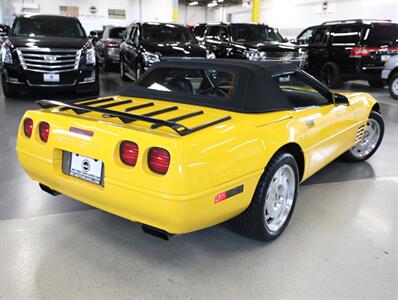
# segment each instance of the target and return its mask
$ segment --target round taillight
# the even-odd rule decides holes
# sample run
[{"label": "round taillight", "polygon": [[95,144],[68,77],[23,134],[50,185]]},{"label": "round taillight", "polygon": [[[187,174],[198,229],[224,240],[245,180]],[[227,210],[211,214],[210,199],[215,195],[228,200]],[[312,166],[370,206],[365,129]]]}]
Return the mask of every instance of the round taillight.
[{"label": "round taillight", "polygon": [[27,119],[24,119],[23,126],[25,136],[29,138],[31,137],[33,129],[33,120],[29,118],[25,118]]},{"label": "round taillight", "polygon": [[151,171],[155,172],[155,173],[163,175],[166,174],[169,168],[170,162],[170,155],[168,151],[164,149],[155,147],[156,148],[152,148],[149,150],[148,159],[148,165]]},{"label": "round taillight", "polygon": [[43,142],[47,142],[49,137],[50,131],[50,125],[46,122],[41,122],[39,125],[39,133],[40,137]]},{"label": "round taillight", "polygon": [[128,141],[123,141],[120,145],[120,158],[123,163],[129,166],[135,166],[137,162],[139,150],[138,145],[132,142]]}]

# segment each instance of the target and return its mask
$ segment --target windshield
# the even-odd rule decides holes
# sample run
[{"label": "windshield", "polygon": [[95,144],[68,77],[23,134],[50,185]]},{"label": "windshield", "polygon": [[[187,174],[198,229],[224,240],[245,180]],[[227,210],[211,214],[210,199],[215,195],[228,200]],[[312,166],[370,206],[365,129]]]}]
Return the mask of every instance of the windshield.
[{"label": "windshield", "polygon": [[12,34],[14,36],[24,36],[31,37],[40,36],[53,37],[76,38],[87,38],[84,30],[80,24],[77,19],[71,18],[52,17],[38,18],[32,18],[23,18],[17,19],[13,27]]},{"label": "windshield", "polygon": [[197,41],[190,30],[188,28],[171,24],[144,24],[142,27],[142,41],[148,41],[156,43],[196,43]]},{"label": "windshield", "polygon": [[248,24],[232,24],[231,29],[232,39],[237,42],[256,42],[271,41],[282,42],[284,41],[283,37],[279,34],[278,30],[267,26],[262,25]]},{"label": "windshield", "polygon": [[365,32],[364,41],[367,45],[372,45],[376,46],[385,45],[396,45],[398,38],[398,24],[392,23],[377,23],[379,24],[374,24]]},{"label": "windshield", "polygon": [[112,38],[122,39],[124,36],[126,28],[122,27],[114,27],[116,28],[111,28],[109,32],[109,37]]}]

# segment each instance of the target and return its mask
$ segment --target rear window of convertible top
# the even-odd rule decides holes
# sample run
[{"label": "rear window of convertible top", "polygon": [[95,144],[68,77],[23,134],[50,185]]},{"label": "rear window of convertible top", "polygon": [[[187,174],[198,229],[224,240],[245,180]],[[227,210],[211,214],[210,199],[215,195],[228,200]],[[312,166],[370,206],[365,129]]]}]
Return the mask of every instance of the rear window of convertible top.
[{"label": "rear window of convertible top", "polygon": [[234,72],[228,71],[211,69],[185,68],[172,68],[167,67],[163,68],[157,68],[153,70],[138,83],[137,85],[145,88],[167,92],[175,92],[193,95],[198,95],[222,98],[230,98],[234,89],[236,81],[236,76]]}]

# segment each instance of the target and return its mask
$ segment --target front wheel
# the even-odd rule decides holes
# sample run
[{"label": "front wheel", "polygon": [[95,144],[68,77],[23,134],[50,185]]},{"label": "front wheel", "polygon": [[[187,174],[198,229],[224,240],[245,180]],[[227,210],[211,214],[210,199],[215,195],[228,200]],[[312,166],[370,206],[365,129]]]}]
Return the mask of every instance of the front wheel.
[{"label": "front wheel", "polygon": [[384,133],[384,122],[382,117],[378,112],[372,111],[369,116],[362,139],[358,142],[349,150],[343,154],[342,158],[347,161],[354,162],[359,162],[364,161],[371,157],[375,153],[382,141]]},{"label": "front wheel", "polygon": [[338,67],[335,63],[329,62],[325,64],[321,67],[320,73],[320,77],[321,81],[325,83],[329,88],[337,88],[341,87],[342,83],[340,71]]},{"label": "front wheel", "polygon": [[398,100],[398,73],[397,73],[393,75],[389,82],[389,91],[392,98]]},{"label": "front wheel", "polygon": [[291,154],[284,152],[277,152],[269,163],[260,179],[252,200],[249,206],[243,213],[232,220],[232,223],[239,232],[247,236],[264,241],[272,241],[280,236],[287,226],[291,218],[295,205],[299,182],[299,175],[297,162]]},{"label": "front wheel", "polygon": [[19,96],[18,89],[13,89],[11,85],[10,84],[6,82],[4,77],[2,77],[2,87],[3,93],[6,98],[10,98]]}]

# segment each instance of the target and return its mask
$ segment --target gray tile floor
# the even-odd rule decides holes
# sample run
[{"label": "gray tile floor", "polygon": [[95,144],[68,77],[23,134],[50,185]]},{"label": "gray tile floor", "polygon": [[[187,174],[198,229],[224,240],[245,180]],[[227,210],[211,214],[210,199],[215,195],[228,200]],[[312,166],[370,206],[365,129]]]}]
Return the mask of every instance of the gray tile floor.
[{"label": "gray tile floor", "polygon": [[[265,244],[245,238],[234,233],[224,224],[198,232],[177,237],[168,243],[143,234],[139,225],[95,209],[64,196],[52,197],[42,192],[24,173],[18,164],[14,149],[17,126],[24,110],[36,107],[32,99],[59,98],[59,95],[36,94],[17,99],[0,99],[0,299],[115,299],[194,298],[203,299],[268,298],[313,298],[398,299],[398,101],[391,100],[386,90],[372,90],[363,82],[354,82],[345,87],[350,90],[369,92],[382,102],[382,111],[386,121],[385,139],[375,156],[365,163],[353,164],[336,161],[304,183],[301,188],[293,220],[283,236],[272,244]],[[122,84],[116,73],[106,73],[102,78],[102,95],[116,94]]]}]

